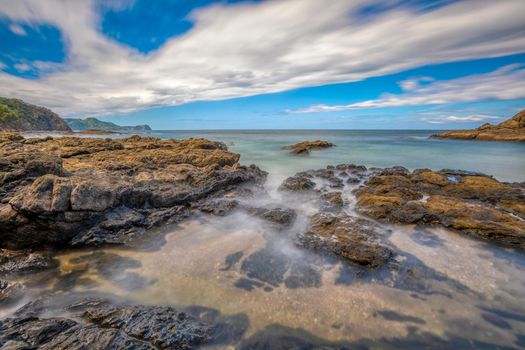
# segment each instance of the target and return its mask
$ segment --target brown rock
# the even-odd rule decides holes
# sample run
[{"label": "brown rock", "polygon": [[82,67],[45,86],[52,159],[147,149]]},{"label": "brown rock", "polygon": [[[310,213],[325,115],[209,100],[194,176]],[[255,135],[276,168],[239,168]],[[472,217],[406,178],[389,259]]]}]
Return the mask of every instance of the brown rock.
[{"label": "brown rock", "polygon": [[521,189],[498,181],[491,177],[482,174],[462,171],[444,170],[437,172],[426,169],[421,169],[404,175],[395,174],[391,172],[382,172],[372,177],[357,192],[357,204],[360,211],[378,219],[383,219],[391,222],[425,224],[438,224],[486,240],[494,241],[508,246],[525,247],[525,222],[523,218],[525,214],[525,197]]},{"label": "brown rock", "polygon": [[304,154],[309,154],[311,150],[317,150],[327,148],[334,147],[335,145],[327,141],[318,140],[316,141],[307,141],[288,146],[283,147],[283,149],[290,149],[292,154],[297,154],[295,155]]},{"label": "brown rock", "polygon": [[320,250],[343,258],[355,264],[367,267],[374,268],[380,267],[384,265],[393,257],[394,253],[386,244],[381,241],[381,236],[376,232],[377,227],[371,222],[367,220],[350,216],[344,213],[333,214],[331,213],[318,213],[312,217],[308,231],[304,235],[300,236],[300,243],[304,246],[311,249]]},{"label": "brown rock", "polygon": [[525,111],[524,109],[511,118],[497,125],[486,123],[476,129],[470,130],[455,130],[443,132],[432,137],[439,138],[461,139],[474,140],[478,140],[511,141],[518,141],[525,142]]},{"label": "brown rock", "polygon": [[37,139],[26,139],[9,135],[0,138],[0,226],[3,230],[0,240],[0,245],[15,248],[67,244],[74,241],[76,245],[127,242],[151,227],[166,221],[176,222],[178,217],[187,217],[187,212],[180,207],[195,208],[198,201],[235,189],[245,183],[261,183],[267,174],[254,166],[245,167],[238,164],[239,155],[228,151],[224,144],[203,139],[171,140],[134,136],[120,140],[72,137]]}]

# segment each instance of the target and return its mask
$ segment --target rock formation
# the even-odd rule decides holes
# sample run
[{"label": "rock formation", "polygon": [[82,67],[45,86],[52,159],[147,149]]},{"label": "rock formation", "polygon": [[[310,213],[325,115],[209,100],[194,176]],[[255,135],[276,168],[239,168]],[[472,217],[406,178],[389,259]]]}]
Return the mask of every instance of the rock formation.
[{"label": "rock formation", "polygon": [[290,152],[297,155],[302,154],[309,154],[311,150],[315,150],[327,148],[334,147],[335,145],[327,141],[318,140],[316,141],[307,141],[288,146],[283,147],[283,149],[287,149],[292,151]]},{"label": "rock formation", "polygon": [[432,137],[437,138],[461,139],[470,140],[501,141],[518,141],[525,142],[525,110],[522,110],[511,118],[497,125],[493,125],[489,123],[484,124],[478,128],[470,130],[455,130],[443,132]]},{"label": "rock formation", "polygon": [[516,247],[525,248],[525,196],[522,188],[510,184],[502,183],[487,175],[470,172],[449,170],[433,171],[429,169],[420,169],[410,172],[406,169],[399,167],[376,172],[357,192],[357,204],[360,211],[374,218],[399,223],[438,225],[485,240]]},{"label": "rock formation", "polygon": [[83,138],[29,139],[13,134],[1,134],[0,139],[0,226],[2,230],[0,237],[0,246],[15,248],[47,246],[117,244],[126,243],[140,235],[148,228],[166,222],[175,222],[188,215],[195,204],[199,201],[237,187],[245,183],[261,183],[267,174],[254,166],[246,167],[238,164],[239,155],[228,151],[224,144],[203,139],[163,140],[136,136],[121,140]]}]

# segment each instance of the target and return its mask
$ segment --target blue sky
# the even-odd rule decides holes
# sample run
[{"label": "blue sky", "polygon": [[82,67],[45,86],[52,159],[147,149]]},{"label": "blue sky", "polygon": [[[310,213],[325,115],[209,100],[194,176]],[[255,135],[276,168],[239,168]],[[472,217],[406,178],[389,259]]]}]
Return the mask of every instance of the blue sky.
[{"label": "blue sky", "polygon": [[340,129],[447,129],[475,127],[485,122],[498,123],[525,107],[525,25],[520,14],[525,13],[525,2],[510,0],[494,2],[438,0],[432,1],[408,0],[404,1],[344,0],[328,3],[315,0],[228,0],[167,0],[154,2],[145,0],[73,0],[66,2],[55,0],[0,0],[0,95],[19,98],[51,108],[64,117],[82,117],[91,116],[125,125],[148,123],[155,129],[249,129],[253,128]]}]

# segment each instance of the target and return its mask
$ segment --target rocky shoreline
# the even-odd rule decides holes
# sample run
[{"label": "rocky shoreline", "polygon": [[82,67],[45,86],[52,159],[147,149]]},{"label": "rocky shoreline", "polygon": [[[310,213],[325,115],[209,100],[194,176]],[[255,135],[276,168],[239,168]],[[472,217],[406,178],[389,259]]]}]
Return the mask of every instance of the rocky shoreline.
[{"label": "rocky shoreline", "polygon": [[246,167],[238,164],[239,155],[228,151],[224,144],[203,139],[165,140],[135,136],[124,139],[52,138],[26,139],[18,135],[8,134],[0,137],[0,196],[0,224],[5,232],[0,238],[0,245],[10,248],[26,248],[48,246],[78,246],[108,244],[124,244],[143,234],[147,229],[169,222],[176,222],[185,217],[203,200],[237,188],[246,183],[261,184],[267,174],[254,166]]},{"label": "rocky shoreline", "polygon": [[511,118],[497,125],[493,125],[489,123],[486,123],[476,129],[468,130],[456,130],[446,131],[432,136],[433,138],[444,139],[457,139],[468,140],[491,141],[504,141],[525,142],[525,110],[522,110]]},{"label": "rocky shoreline", "polygon": [[[57,273],[58,262],[53,259],[54,252],[63,249],[113,245],[130,246],[154,227],[177,223],[199,212],[209,215],[225,216],[239,210],[266,222],[286,240],[292,240],[296,246],[342,264],[342,271],[336,283],[349,285],[373,272],[375,283],[426,293],[448,294],[438,286],[444,282],[463,292],[472,293],[468,288],[425,266],[414,257],[397,249],[387,240],[391,232],[383,223],[404,224],[444,228],[488,242],[519,249],[525,248],[525,185],[504,183],[484,174],[457,170],[434,171],[425,169],[410,171],[402,167],[380,169],[351,164],[345,164],[301,172],[284,180],[279,189],[283,196],[305,196],[316,202],[317,212],[310,215],[303,231],[290,230],[297,218],[297,210],[278,204],[255,206],[244,201],[262,189],[267,173],[254,166],[239,165],[239,155],[228,150],[225,144],[204,139],[168,140],[135,136],[123,139],[57,138],[26,139],[17,134],[3,133],[0,139],[0,302],[16,306],[27,295],[26,286],[10,277],[43,273],[38,279],[44,279]],[[240,344],[240,348],[265,345],[267,340],[256,334],[248,339],[243,338],[249,323],[246,315],[223,316],[216,310],[201,307],[181,308],[141,305],[110,295],[86,295],[63,288],[40,296],[20,308],[9,318],[0,321],[0,348],[71,349],[83,344],[92,348],[187,349],[216,344]],[[225,271],[239,265],[239,271],[246,276],[235,283],[246,291],[261,287],[266,291],[283,284],[288,288],[319,287],[321,276],[314,261],[290,261],[276,255],[271,247],[280,243],[268,242],[269,246],[246,257],[240,252],[227,257]],[[83,270],[94,269],[105,275],[111,264],[136,267],[137,262],[125,257],[114,257],[94,251],[75,260]],[[293,344],[286,338],[278,339],[281,345],[308,343],[298,335]],[[77,283],[90,283],[74,271],[67,276]],[[329,346],[327,342],[317,339],[314,344]],[[428,288],[428,280],[437,283],[437,287]],[[339,348],[352,348],[352,344],[340,345]]]}]

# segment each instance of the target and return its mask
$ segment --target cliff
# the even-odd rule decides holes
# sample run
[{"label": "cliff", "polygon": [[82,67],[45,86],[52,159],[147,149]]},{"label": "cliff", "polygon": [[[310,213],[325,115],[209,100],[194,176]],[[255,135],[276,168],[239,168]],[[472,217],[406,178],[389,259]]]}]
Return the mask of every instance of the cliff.
[{"label": "cliff", "polygon": [[0,129],[27,131],[25,130],[52,131],[69,131],[71,130],[65,121],[58,116],[57,114],[46,108],[30,104],[18,99],[12,99],[0,97]]}]

